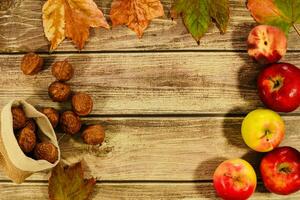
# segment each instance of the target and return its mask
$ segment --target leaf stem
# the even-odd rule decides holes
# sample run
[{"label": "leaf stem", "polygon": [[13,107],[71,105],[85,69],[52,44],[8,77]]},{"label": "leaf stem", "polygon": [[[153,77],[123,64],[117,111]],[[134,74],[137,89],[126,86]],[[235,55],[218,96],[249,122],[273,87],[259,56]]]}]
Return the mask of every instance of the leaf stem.
[{"label": "leaf stem", "polygon": [[58,140],[58,145],[60,142],[66,134],[64,133]]},{"label": "leaf stem", "polygon": [[294,23],[293,26],[298,35],[300,36],[300,31]]}]

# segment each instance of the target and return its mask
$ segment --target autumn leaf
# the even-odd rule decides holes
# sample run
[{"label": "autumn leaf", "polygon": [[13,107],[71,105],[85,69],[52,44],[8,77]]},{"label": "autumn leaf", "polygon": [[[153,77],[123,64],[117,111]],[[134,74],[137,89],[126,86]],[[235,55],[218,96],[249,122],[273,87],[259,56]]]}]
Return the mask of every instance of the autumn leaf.
[{"label": "autumn leaf", "polygon": [[177,0],[172,8],[171,14],[172,18],[176,18],[178,14],[182,15],[184,23],[186,27],[199,45],[200,38],[204,36],[212,22],[214,20],[221,33],[225,33],[228,25],[229,19],[229,4],[228,0]]},{"label": "autumn leaf", "polygon": [[127,25],[131,29],[136,32],[137,36],[141,38],[145,29],[147,28],[151,20],[164,15],[164,10],[160,0],[113,0],[111,7],[110,16],[113,26],[122,25]]},{"label": "autumn leaf", "polygon": [[91,195],[93,191],[96,181],[94,178],[88,179],[84,179],[84,175],[82,166],[81,161],[72,166],[63,167],[61,164],[57,165],[52,171],[51,176],[49,180],[49,186],[48,191],[50,200],[88,200]]},{"label": "autumn leaf", "polygon": [[51,43],[50,51],[56,49],[61,42],[66,38],[64,37],[70,38],[77,47],[77,48],[82,49],[89,36],[89,27],[103,27],[108,29],[109,26],[102,12],[98,8],[96,4],[91,0],[48,0],[43,7],[43,24],[45,35]]},{"label": "autumn leaf", "polygon": [[287,34],[292,26],[293,26],[300,36],[300,32],[297,28],[295,24],[300,24],[300,0],[248,0],[247,5],[247,6],[253,17],[258,23],[276,26],[280,28]]}]

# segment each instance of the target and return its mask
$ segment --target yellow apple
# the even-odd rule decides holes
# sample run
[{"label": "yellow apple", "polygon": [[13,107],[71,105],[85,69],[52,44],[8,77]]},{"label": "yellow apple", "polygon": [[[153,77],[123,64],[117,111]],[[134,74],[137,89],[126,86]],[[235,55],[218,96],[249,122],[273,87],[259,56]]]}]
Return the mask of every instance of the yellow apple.
[{"label": "yellow apple", "polygon": [[247,115],[243,121],[241,130],[243,139],[248,146],[254,150],[260,152],[267,152],[272,150],[278,146],[284,138],[285,132],[285,126],[284,122],[280,116],[280,115],[273,111],[268,109],[258,109],[251,112]]}]

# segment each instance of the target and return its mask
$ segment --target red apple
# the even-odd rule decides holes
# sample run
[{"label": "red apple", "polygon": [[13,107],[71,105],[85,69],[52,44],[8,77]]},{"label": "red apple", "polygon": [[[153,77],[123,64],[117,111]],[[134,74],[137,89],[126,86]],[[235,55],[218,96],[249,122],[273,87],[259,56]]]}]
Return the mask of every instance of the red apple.
[{"label": "red apple", "polygon": [[300,69],[295,66],[291,64],[285,63],[279,63],[277,64],[273,64],[263,70],[260,75],[258,79],[258,86],[259,96],[266,106],[275,111],[280,112],[290,112],[296,110],[300,105]]},{"label": "red apple", "polygon": [[278,28],[276,27],[265,25],[260,25],[253,28],[248,37],[248,53],[251,57],[257,61],[262,64],[267,64],[274,63],[278,61],[285,55],[287,48],[287,40],[284,32]]},{"label": "red apple", "polygon": [[226,200],[245,200],[249,198],[254,192],[257,184],[256,174],[253,168],[247,161],[240,159],[230,159],[232,160],[227,160],[220,164],[215,171],[213,178],[214,187],[216,191],[218,196]]},{"label": "red apple", "polygon": [[300,189],[300,152],[295,149],[291,147],[279,147],[268,153],[262,160],[260,166],[260,170],[265,187],[271,192],[282,195],[287,195],[295,192]]}]

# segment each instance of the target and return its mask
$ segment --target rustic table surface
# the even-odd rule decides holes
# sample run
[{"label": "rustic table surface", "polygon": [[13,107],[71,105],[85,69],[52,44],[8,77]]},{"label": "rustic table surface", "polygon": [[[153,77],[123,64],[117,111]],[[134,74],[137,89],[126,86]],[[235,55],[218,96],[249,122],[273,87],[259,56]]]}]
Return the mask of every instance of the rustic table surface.
[{"label": "rustic table surface", "polygon": [[[257,168],[261,155],[250,150],[243,142],[240,132],[241,122],[246,113],[263,105],[258,98],[255,81],[260,69],[247,55],[245,41],[248,33],[255,24],[245,7],[245,0],[230,0],[231,8],[231,18],[228,32],[221,37],[217,29],[213,26],[198,46],[184,27],[181,20],[171,21],[168,15],[173,0],[162,0],[167,15],[163,18],[154,20],[142,39],[137,39],[135,33],[125,27],[116,27],[111,30],[97,29],[92,30],[90,39],[82,52],[78,52],[70,41],[65,40],[55,53],[48,54],[49,46],[42,29],[41,10],[44,1],[30,0],[0,0],[0,106],[5,105],[11,98],[18,97],[27,98],[33,105],[52,106],[62,110],[71,108],[69,104],[52,103],[47,94],[47,87],[54,80],[49,70],[52,63],[67,58],[75,68],[75,77],[71,80],[72,89],[76,91],[84,91],[93,95],[95,104],[92,115],[83,119],[86,123],[100,123],[105,127],[107,136],[104,144],[100,147],[93,147],[83,144],[79,137],[64,137],[60,142],[62,157],[65,162],[72,163],[84,159],[88,174],[98,178],[94,199],[217,199],[212,184],[212,175],[216,167],[225,159],[241,157],[247,160]],[[48,172],[34,174],[22,185],[13,184],[2,171],[0,177],[0,199],[44,199],[48,197],[47,184]],[[28,51],[39,52],[45,60],[46,69],[35,76],[24,76],[20,70],[20,59]],[[300,149],[300,109],[291,114],[285,114],[283,118],[287,125],[287,135],[282,145],[289,145]],[[296,32],[292,31],[289,37],[289,51],[284,59],[300,67],[300,42]],[[258,189],[252,199],[300,199],[300,193],[285,197],[270,194],[263,187],[259,177]],[[107,16],[110,9],[111,0],[95,0]]]}]

